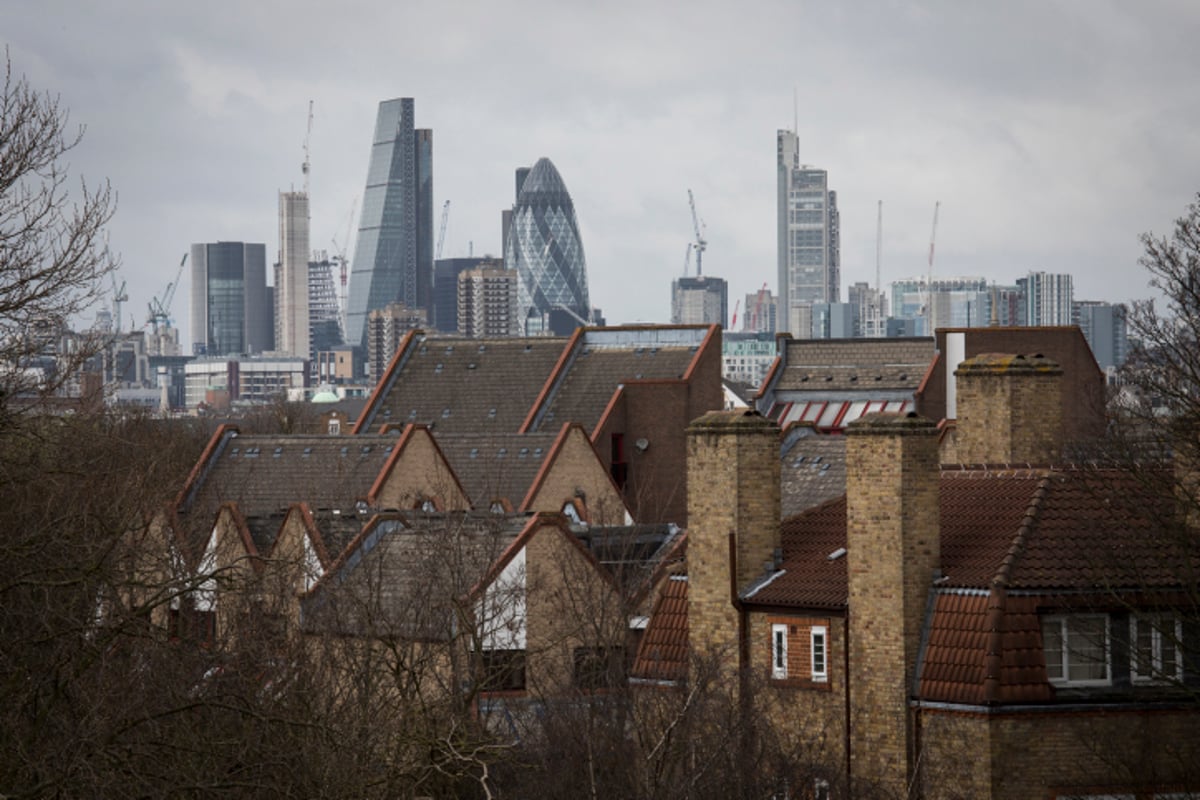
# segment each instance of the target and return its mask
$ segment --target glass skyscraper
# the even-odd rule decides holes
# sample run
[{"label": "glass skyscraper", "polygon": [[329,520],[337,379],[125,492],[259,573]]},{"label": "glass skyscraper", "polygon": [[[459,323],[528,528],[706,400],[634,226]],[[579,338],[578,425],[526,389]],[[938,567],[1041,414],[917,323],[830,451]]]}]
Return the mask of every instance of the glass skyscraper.
[{"label": "glass skyscraper", "polygon": [[591,311],[588,292],[585,258],[572,200],[558,171],[548,158],[540,158],[532,169],[517,170],[517,201],[512,211],[506,238],[505,266],[519,272],[518,317],[524,334],[552,333],[567,335],[583,320],[589,319]]},{"label": "glass skyscraper", "polygon": [[266,269],[265,244],[234,242],[218,242],[211,244],[193,244],[191,248],[192,290],[191,294],[192,354],[213,356],[257,354],[274,348],[274,319],[272,298],[266,284]]},{"label": "glass skyscraper", "polygon": [[816,303],[839,303],[840,268],[839,221],[835,192],[829,190],[827,171],[801,164],[799,157],[799,141],[796,132],[780,129],[777,134],[778,296],[778,323],[781,331],[788,331],[799,338],[808,336],[812,326],[812,305]]},{"label": "glass skyscraper", "polygon": [[432,131],[414,129],[414,101],[409,97],[380,102],[350,279],[346,337],[349,344],[365,346],[365,324],[369,312],[399,301],[411,309],[429,309],[431,298],[433,270]]}]

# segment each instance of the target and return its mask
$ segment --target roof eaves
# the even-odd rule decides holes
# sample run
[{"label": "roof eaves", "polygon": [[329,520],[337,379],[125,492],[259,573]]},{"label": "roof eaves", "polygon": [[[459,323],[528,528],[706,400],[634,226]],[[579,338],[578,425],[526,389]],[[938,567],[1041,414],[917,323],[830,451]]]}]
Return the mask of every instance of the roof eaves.
[{"label": "roof eaves", "polygon": [[231,423],[223,423],[216,430],[190,472],[188,477],[172,505],[175,512],[182,510],[186,511],[195,497],[196,493],[202,485],[209,471],[223,450],[228,440],[239,435],[239,429]]},{"label": "roof eaves", "polygon": [[401,368],[411,354],[411,346],[418,336],[424,337],[424,331],[416,328],[407,332],[401,341],[387,368],[360,413],[351,432],[351,436],[369,430],[378,409],[378,405],[389,394]]},{"label": "roof eaves", "polygon": [[715,338],[719,336],[720,327],[714,324],[710,326],[702,341],[693,354],[688,366],[681,378],[686,382],[691,382],[701,360],[714,345],[712,344]]},{"label": "roof eaves", "polygon": [[578,327],[567,342],[555,365],[517,432],[522,433],[532,432],[547,408],[555,391],[561,383],[574,360],[577,352],[581,347],[584,340],[585,327]]}]

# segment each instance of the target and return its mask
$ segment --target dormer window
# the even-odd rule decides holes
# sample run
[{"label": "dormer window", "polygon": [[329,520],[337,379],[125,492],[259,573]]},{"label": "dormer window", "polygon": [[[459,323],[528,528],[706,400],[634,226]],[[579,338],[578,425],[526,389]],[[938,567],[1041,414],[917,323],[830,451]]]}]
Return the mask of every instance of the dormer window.
[{"label": "dormer window", "polygon": [[1043,649],[1048,679],[1052,684],[1064,686],[1091,686],[1110,685],[1111,679],[1109,617],[1104,614],[1068,614],[1042,617]]},{"label": "dormer window", "polygon": [[1130,620],[1131,679],[1138,683],[1182,681],[1183,676],[1183,661],[1181,657],[1182,623],[1178,617],[1168,614],[1133,615]]}]

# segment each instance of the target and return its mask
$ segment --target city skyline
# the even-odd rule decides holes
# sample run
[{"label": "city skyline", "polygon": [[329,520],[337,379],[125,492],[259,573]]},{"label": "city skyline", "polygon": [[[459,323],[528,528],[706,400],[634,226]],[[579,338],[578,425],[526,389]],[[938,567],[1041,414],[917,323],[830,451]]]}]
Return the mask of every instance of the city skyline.
[{"label": "city skyline", "polygon": [[[777,283],[771,142],[777,129],[797,127],[803,160],[829,171],[841,214],[841,285],[875,280],[875,219],[883,199],[883,283],[925,274],[934,202],[942,201],[935,274],[978,275],[1003,284],[1030,271],[1072,273],[1077,298],[1120,302],[1151,295],[1137,262],[1142,232],[1166,233],[1200,186],[1192,155],[1200,149],[1200,109],[1187,101],[1200,60],[1186,33],[1200,24],[1200,8],[1164,1],[1139,6],[1017,3],[996,9],[902,2],[875,10],[769,3],[761,11],[776,24],[764,27],[728,6],[700,3],[685,21],[670,7],[639,8],[637,30],[626,27],[621,9],[566,9],[553,4],[521,3],[520,14],[479,3],[453,9],[400,9],[366,2],[353,14],[300,4],[284,19],[272,8],[165,8],[137,3],[115,9],[51,0],[7,14],[5,33],[14,72],[54,95],[88,131],[71,158],[72,176],[112,180],[121,200],[109,233],[130,289],[121,328],[144,321],[148,300],[163,293],[191,241],[265,241],[273,254],[277,191],[300,187],[308,100],[315,102],[311,144],[312,248],[342,244],[367,171],[366,142],[380,98],[417,97],[422,124],[438,131],[436,209],[452,199],[443,257],[502,253],[494,210],[511,202],[511,166],[543,152],[568,176],[589,256],[590,299],[614,322],[664,321],[670,313],[666,289],[629,291],[636,286],[668,287],[692,230],[686,190],[693,189],[706,226],[705,271],[727,278],[735,298]],[[321,41],[356,43],[338,58],[311,58]],[[799,54],[791,34],[799,23],[822,34]],[[178,328],[189,331],[188,306],[181,292],[172,311]]]}]

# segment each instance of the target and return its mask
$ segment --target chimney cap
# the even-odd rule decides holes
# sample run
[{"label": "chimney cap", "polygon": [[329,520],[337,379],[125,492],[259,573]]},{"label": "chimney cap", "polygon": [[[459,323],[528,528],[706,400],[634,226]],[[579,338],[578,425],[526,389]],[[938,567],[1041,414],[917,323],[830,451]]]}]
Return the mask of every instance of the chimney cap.
[{"label": "chimney cap", "polygon": [[879,412],[865,415],[846,426],[846,435],[919,435],[937,432],[938,425],[931,420],[913,412],[904,414]]},{"label": "chimney cap", "polygon": [[1062,374],[1063,370],[1058,362],[1039,353],[1029,355],[1000,353],[982,353],[963,360],[955,371],[954,375],[976,375],[985,374],[1000,375],[1005,374],[1016,375],[1046,374],[1051,375]]}]

